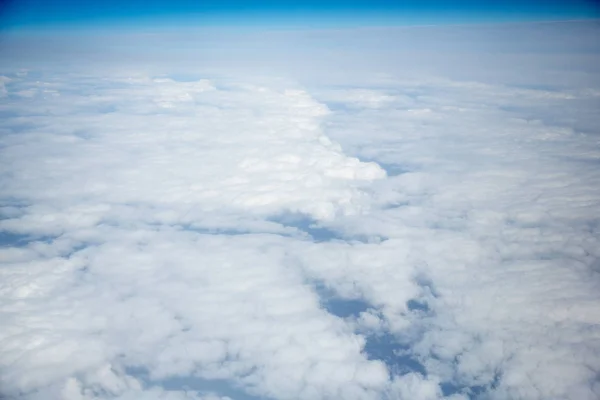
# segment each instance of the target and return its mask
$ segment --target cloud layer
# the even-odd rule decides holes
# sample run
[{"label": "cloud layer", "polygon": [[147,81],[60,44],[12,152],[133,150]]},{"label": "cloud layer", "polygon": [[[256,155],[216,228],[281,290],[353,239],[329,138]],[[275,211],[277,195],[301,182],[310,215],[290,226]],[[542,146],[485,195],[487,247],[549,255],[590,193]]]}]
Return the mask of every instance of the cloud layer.
[{"label": "cloud layer", "polygon": [[[135,57],[96,62],[70,41],[71,49],[48,59],[25,37],[3,44],[8,52],[26,42],[24,53],[2,63],[0,143],[0,244],[0,394],[10,399],[418,399],[596,399],[600,394],[600,243],[597,217],[600,213],[598,118],[592,112],[600,93],[597,72],[588,64],[599,49],[587,49],[589,57],[575,57],[569,45],[577,36],[571,26],[564,30],[541,29],[542,34],[498,56],[500,66],[516,57],[524,61],[538,54],[528,76],[508,78],[510,68],[490,79],[471,58],[485,53],[477,46],[483,35],[491,46],[504,47],[507,33],[486,30],[423,31],[419,40],[428,45],[436,37],[451,37],[450,61],[460,50],[477,80],[461,77],[455,64],[419,71],[419,60],[408,61],[404,73],[385,60],[387,52],[368,47],[371,39],[386,32],[329,32],[317,43],[310,32],[261,35],[252,60],[227,37],[222,52],[206,49],[204,66],[182,72],[175,43],[186,49],[191,40],[163,33],[158,50],[131,50]],[[319,60],[323,49],[339,49],[337,61],[354,60],[336,75],[330,54]],[[546,67],[542,66],[545,39],[560,39]],[[107,57],[117,51],[101,39],[91,44]],[[343,50],[358,34],[362,57]],[[406,47],[415,32],[389,31]],[[315,60],[301,71],[294,61],[312,52]],[[126,48],[141,42],[138,34],[127,34],[120,43]],[[291,56],[287,64],[272,61],[277,48]],[[562,76],[562,86],[542,82],[545,76]],[[557,70],[565,58],[572,61],[571,71]],[[173,55],[174,60],[156,61],[157,54]],[[298,46],[292,51],[282,37]],[[261,50],[272,55],[260,61]]]}]

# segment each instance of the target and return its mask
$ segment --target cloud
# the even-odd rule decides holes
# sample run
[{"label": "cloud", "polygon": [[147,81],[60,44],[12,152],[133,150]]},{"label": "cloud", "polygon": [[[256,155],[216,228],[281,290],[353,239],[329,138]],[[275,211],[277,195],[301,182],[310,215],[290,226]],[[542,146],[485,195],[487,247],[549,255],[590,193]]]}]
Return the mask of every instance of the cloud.
[{"label": "cloud", "polygon": [[[416,99],[410,110],[403,102],[378,109],[337,113],[328,124],[328,133],[364,158],[380,162],[399,172],[373,189],[380,206],[367,216],[351,217],[333,224],[348,236],[377,236],[389,239],[378,247],[389,246],[397,256],[389,256],[388,270],[379,284],[364,277],[371,272],[378,278],[380,270],[372,267],[373,257],[350,273],[345,260],[329,270],[344,272],[329,280],[344,288],[344,281],[356,282],[362,295],[375,304],[386,304],[381,309],[385,321],[402,321],[407,318],[389,306],[397,301],[400,306],[416,294],[393,281],[393,277],[406,282],[412,274],[428,276],[436,291],[432,297],[428,283],[424,296],[431,313],[413,324],[410,346],[427,371],[452,384],[445,392],[468,389],[474,398],[597,398],[598,347],[597,328],[599,322],[597,261],[599,256],[596,217],[600,208],[599,175],[590,164],[599,157],[596,135],[542,122],[551,120],[542,114],[536,122],[523,118],[520,109],[556,101],[565,109],[573,100],[591,102],[588,90],[556,92],[540,89],[517,89],[496,85],[441,81],[433,84],[399,82],[386,88],[386,93],[413,93]],[[401,337],[409,331],[401,325],[386,324]],[[426,111],[416,121],[410,111],[418,107]],[[385,293],[388,285],[398,287],[397,293]],[[362,132],[372,132],[367,139]]]},{"label": "cloud", "polygon": [[[598,292],[600,185],[597,117],[592,112],[600,88],[595,77],[581,81],[592,57],[574,58],[568,45],[590,26],[545,28],[540,37],[562,43],[550,56],[538,54],[547,45],[530,38],[498,56],[499,75],[490,77],[474,59],[485,56],[480,43],[505,49],[511,34],[501,28],[431,28],[418,34],[411,30],[320,32],[329,41],[347,43],[360,36],[361,55],[350,49],[329,55],[300,33],[270,33],[244,38],[250,49],[234,49],[231,38],[202,39],[203,64],[196,64],[167,43],[189,47],[191,42],[163,32],[154,51],[138,48],[143,34],[121,34],[123,48],[131,48],[131,58],[117,60],[106,36],[95,38],[86,52],[77,51],[86,40],[67,42],[52,58],[26,38],[10,38],[6,50],[25,43],[23,54],[3,62],[0,151],[1,168],[0,271],[0,393],[7,398],[40,399],[456,399],[597,399],[600,352]],[[454,38],[452,48],[464,53],[463,62],[420,69],[424,57],[411,39],[434,51],[438,38]],[[399,66],[385,44],[391,34],[413,58]],[[526,74],[516,79],[509,63],[538,55]],[[572,62],[560,87],[547,80],[566,58]],[[367,46],[376,37],[385,39],[382,47]],[[457,55],[438,45],[449,61]],[[289,59],[273,58],[278,47]],[[336,75],[336,63],[348,66]],[[205,44],[213,39],[219,51]]]},{"label": "cloud", "polygon": [[[231,380],[255,393],[280,398],[319,398],[347,391],[346,398],[370,398],[388,381],[387,369],[381,362],[367,360],[361,352],[362,339],[334,317],[321,310],[317,298],[298,273],[288,270],[287,241],[265,234],[247,235],[253,231],[296,232],[263,219],[284,212],[300,212],[321,220],[368,210],[368,199],[359,186],[386,175],[379,166],[346,156],[339,146],[320,133],[319,120],[328,110],[300,90],[275,91],[242,83],[221,91],[207,80],[182,83],[167,79],[114,79],[90,96],[84,93],[88,76],[83,81],[54,79],[47,85],[56,89],[50,98],[42,95],[10,104],[17,120],[26,117],[35,127],[4,136],[3,161],[12,166],[2,177],[5,199],[15,199],[4,211],[2,230],[33,239],[25,247],[2,249],[8,268],[3,274],[7,326],[3,344],[3,386],[8,396],[18,392],[30,394],[64,379],[66,397],[105,392],[126,398],[128,391],[107,389],[102,381],[100,392],[90,389],[89,376],[100,365],[118,368],[118,379],[132,380],[125,368],[142,367],[152,381],[178,375]],[[51,108],[38,115],[42,106]],[[225,234],[211,234],[216,229]]]}]

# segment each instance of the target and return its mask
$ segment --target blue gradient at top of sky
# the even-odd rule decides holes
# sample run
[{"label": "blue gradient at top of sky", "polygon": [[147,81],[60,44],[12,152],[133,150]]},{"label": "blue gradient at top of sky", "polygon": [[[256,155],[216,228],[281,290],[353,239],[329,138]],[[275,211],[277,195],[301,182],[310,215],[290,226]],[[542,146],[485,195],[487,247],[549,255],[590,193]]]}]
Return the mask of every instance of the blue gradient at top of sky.
[{"label": "blue gradient at top of sky", "polygon": [[1,24],[5,27],[30,27],[91,26],[134,26],[159,24],[226,25],[354,25],[404,25],[551,20],[599,18],[598,2],[589,0],[558,1],[524,0],[483,1],[463,0],[452,1],[434,0],[312,0],[273,1],[243,0],[105,0],[101,1],[83,0],[2,0]]}]

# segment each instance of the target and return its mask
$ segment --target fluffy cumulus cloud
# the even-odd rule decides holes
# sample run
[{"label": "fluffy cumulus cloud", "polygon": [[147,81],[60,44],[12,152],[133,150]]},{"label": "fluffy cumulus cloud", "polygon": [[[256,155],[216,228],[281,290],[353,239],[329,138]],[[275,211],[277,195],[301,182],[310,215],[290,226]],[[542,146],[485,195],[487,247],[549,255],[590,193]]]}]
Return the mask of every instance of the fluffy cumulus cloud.
[{"label": "fluffy cumulus cloud", "polygon": [[[539,28],[539,36],[509,45],[515,34],[501,27],[374,31],[320,32],[319,41],[306,33],[276,33],[243,36],[248,51],[235,46],[235,36],[216,40],[218,47],[199,39],[199,58],[189,57],[190,39],[164,32],[152,51],[137,45],[145,35],[124,32],[120,44],[131,51],[124,57],[101,35],[85,46],[68,37],[52,38],[46,47],[27,36],[6,37],[0,91],[0,397],[10,399],[174,399],[218,400],[269,399],[413,399],[558,399],[593,400],[600,397],[600,147],[597,116],[591,111],[599,104],[600,84],[595,66],[600,50],[588,43],[584,53],[577,39],[596,29],[582,22]],[[492,63],[481,42],[498,51]],[[384,45],[392,35],[401,44],[394,50]],[[375,37],[383,40],[382,48],[370,46]],[[322,52],[334,43],[339,53]]]}]

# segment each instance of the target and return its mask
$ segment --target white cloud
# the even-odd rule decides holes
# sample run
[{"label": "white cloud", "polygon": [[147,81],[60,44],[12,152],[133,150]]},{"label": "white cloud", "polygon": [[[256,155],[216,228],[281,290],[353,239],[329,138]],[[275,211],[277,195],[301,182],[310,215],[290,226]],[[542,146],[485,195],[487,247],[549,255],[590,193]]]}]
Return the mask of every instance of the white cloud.
[{"label": "white cloud", "polygon": [[[12,173],[19,174],[8,182],[6,194],[18,197],[28,196],[45,201],[44,205],[55,209],[42,209],[40,213],[62,225],[79,223],[94,226],[98,213],[89,209],[83,210],[79,204],[102,199],[99,207],[114,203],[166,204],[170,212],[180,212],[172,218],[182,217],[187,211],[204,212],[227,207],[265,214],[288,210],[307,213],[319,218],[331,218],[338,212],[344,214],[359,212],[368,207],[352,181],[380,179],[386,175],[376,164],[362,163],[343,154],[337,145],[320,133],[318,119],[328,111],[325,107],[315,102],[304,91],[290,90],[280,93],[259,86],[217,91],[206,81],[187,83],[159,79],[136,81],[118,89],[104,88],[92,99],[75,94],[63,93],[60,101],[55,99],[46,107],[51,107],[50,115],[31,116],[31,120],[43,127],[34,131],[4,138],[8,146],[2,158],[13,165]],[[69,209],[66,216],[58,210],[65,198],[70,202],[76,196],[78,210]],[[38,187],[42,180],[48,184],[47,190],[32,192],[32,187]],[[56,124],[56,114],[68,119],[69,125]],[[102,113],[105,104],[118,108],[116,112]],[[11,108],[37,105],[14,101]],[[162,110],[166,104],[169,108],[177,103],[173,112]],[[66,108],[67,103],[76,109]]]},{"label": "white cloud", "polygon": [[[135,48],[141,37],[124,35],[120,44],[132,47],[131,59],[112,61],[104,39],[93,43],[98,53],[78,52],[77,42],[60,49],[47,63],[48,50],[21,38],[4,43],[8,55],[13,47],[26,50],[3,64],[0,152],[1,219],[0,224],[0,393],[9,398],[40,399],[418,399],[597,399],[600,352],[598,290],[600,190],[598,120],[592,111],[599,88],[595,77],[583,79],[599,49],[588,58],[569,58],[570,44],[590,28],[582,23],[579,30],[543,27],[541,37],[563,43],[550,54],[539,55],[547,41],[508,44],[511,34],[499,28],[460,28],[320,33],[325,43],[354,43],[359,49],[330,54],[300,33],[269,33],[245,38],[249,50],[231,50],[231,38],[210,39],[221,45],[219,52],[201,43],[203,62],[173,50],[167,58],[165,43],[183,39],[162,34],[156,54]],[[499,52],[494,64],[478,46],[482,43],[513,52]],[[385,43],[391,36],[398,40],[405,65]],[[439,37],[450,38],[449,48],[436,55]],[[384,39],[382,47],[368,48],[377,37]],[[433,57],[446,62],[422,67]],[[556,69],[570,59],[569,71]]]}]

